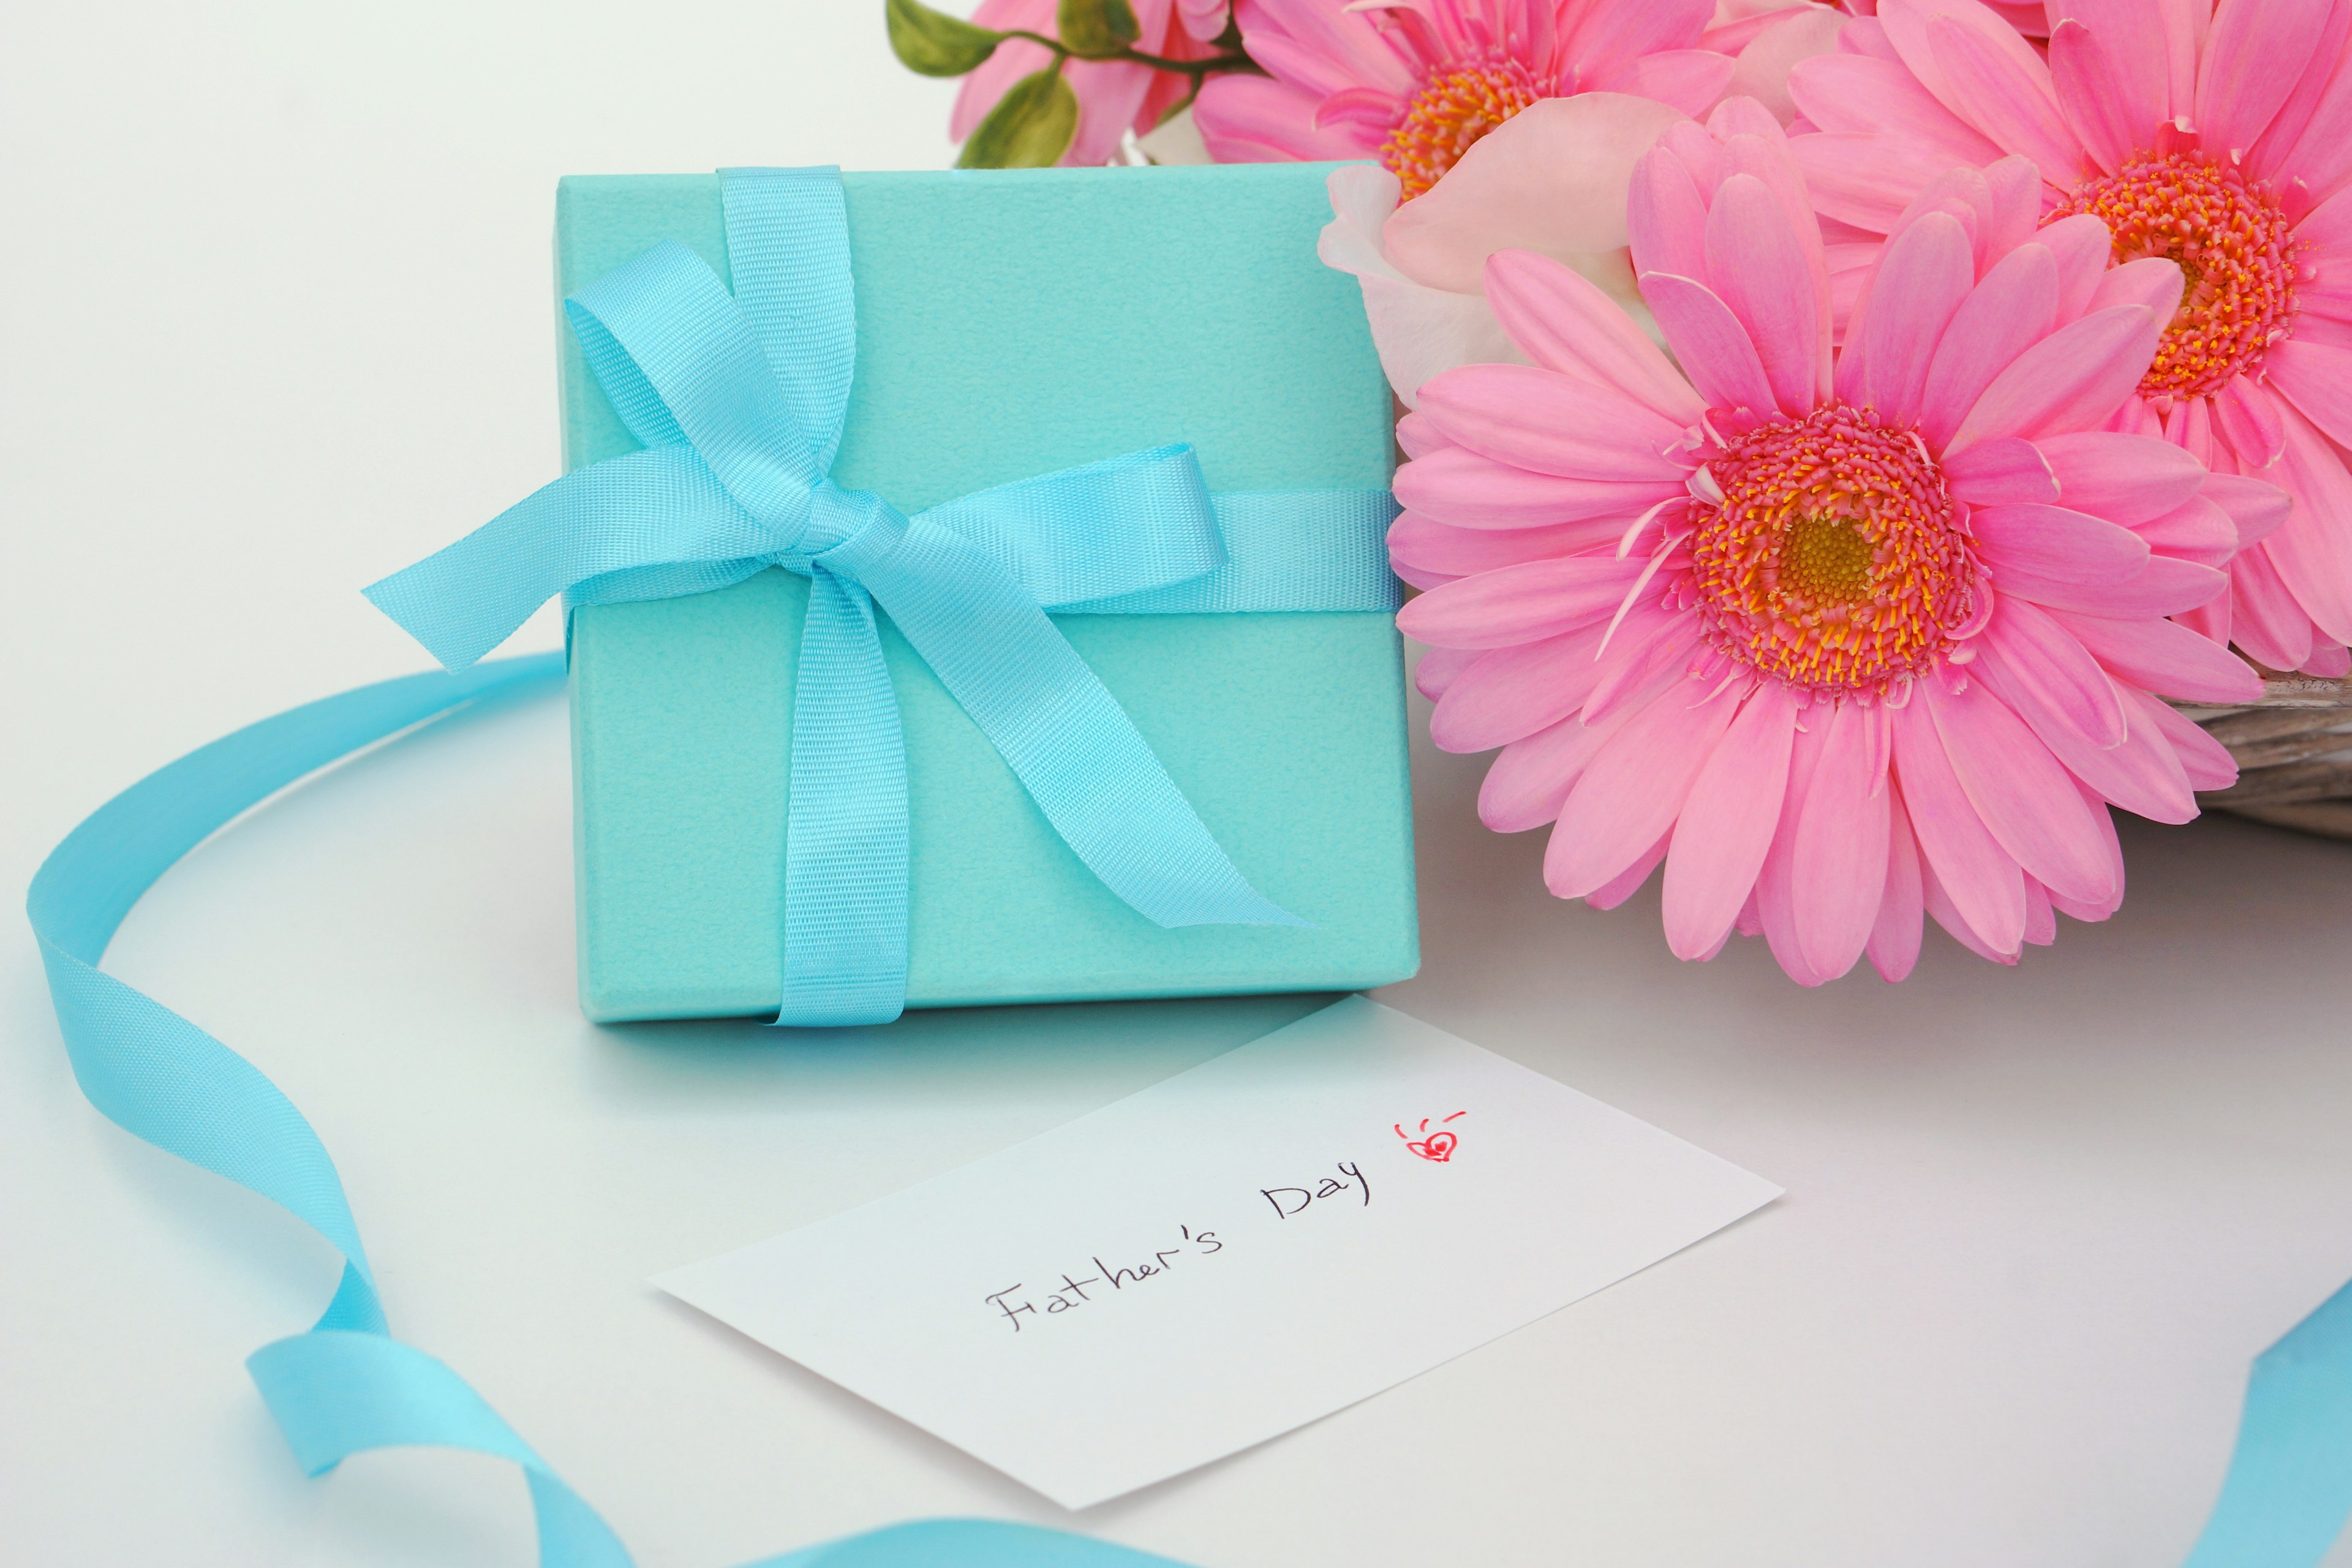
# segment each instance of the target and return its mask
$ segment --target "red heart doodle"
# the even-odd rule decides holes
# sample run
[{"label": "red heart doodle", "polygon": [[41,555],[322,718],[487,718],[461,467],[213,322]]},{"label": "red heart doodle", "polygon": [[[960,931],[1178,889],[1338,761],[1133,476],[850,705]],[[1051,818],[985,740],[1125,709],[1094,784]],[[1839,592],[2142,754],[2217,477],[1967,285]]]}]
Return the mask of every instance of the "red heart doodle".
[{"label": "red heart doodle", "polygon": [[[1405,1142],[1408,1151],[1421,1158],[1437,1163],[1449,1162],[1460,1141],[1453,1131],[1444,1130],[1431,1133],[1429,1119],[1423,1118],[1415,1129],[1424,1136],[1417,1140],[1403,1129],[1401,1123],[1393,1124],[1397,1135]],[[1462,1118],[1466,1112],[1458,1111],[1443,1119],[1447,1122]]]}]

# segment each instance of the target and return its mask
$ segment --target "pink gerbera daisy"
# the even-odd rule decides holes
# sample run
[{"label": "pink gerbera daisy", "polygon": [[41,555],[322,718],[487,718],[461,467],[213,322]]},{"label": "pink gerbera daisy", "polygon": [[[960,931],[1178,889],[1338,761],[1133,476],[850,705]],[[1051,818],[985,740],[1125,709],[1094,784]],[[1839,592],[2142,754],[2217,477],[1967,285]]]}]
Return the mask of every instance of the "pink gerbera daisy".
[{"label": "pink gerbera daisy", "polygon": [[1790,77],[1792,98],[1815,133],[1792,143],[1820,211],[1872,240],[1886,232],[1943,169],[2023,154],[2039,166],[2042,222],[2088,214],[2108,224],[2116,264],[2158,256],[2180,263],[2189,287],[2138,388],[2113,427],[2162,435],[2220,468],[2273,478],[2297,502],[2286,524],[2232,564],[2232,591],[2190,619],[2271,668],[2341,676],[2352,664],[2352,482],[2342,447],[2352,440],[2352,4],[2333,0],[2050,0],[2047,57],[1976,0],[1880,0],[1877,19],[1852,22],[1835,54],[1802,62]]},{"label": "pink gerbera daisy", "polygon": [[1215,162],[1376,159],[1399,176],[1407,200],[1432,187],[1482,136],[1537,102],[1600,89],[1654,99],[1692,114],[1703,113],[1726,90],[1736,64],[1730,56],[1696,47],[1713,15],[1715,0],[1240,0],[1234,10],[1248,52],[1268,75],[1222,74],[1203,85],[1193,115]]},{"label": "pink gerbera daisy", "polygon": [[1753,100],[1730,100],[1707,122],[1671,128],[1635,169],[1630,226],[1639,283],[1682,373],[1590,281],[1544,257],[1507,251],[1488,262],[1486,298],[1530,365],[1468,364],[1428,381],[1398,433],[1412,458],[1398,474],[1392,560],[1424,592],[1399,615],[1401,628],[1433,647],[1421,666],[1441,747],[1502,750],[1481,792],[1482,818],[1501,832],[1554,823],[1544,873],[1552,893],[1613,906],[1663,864],[1665,934],[1679,956],[1710,958],[1735,929],[1765,934],[1786,972],[1808,985],[1843,974],[1864,951],[1890,980],[1913,966],[1926,910],[1972,950],[2003,963],[2053,935],[2053,910],[2098,921],[2118,906],[2124,874],[2107,804],[2172,823],[2196,815],[2195,794],[2235,776],[2226,752],[2151,694],[2231,703],[2256,694],[2253,674],[2224,648],[2169,620],[2220,595],[2240,539],[2277,524],[2287,500],[2266,482],[2213,472],[2178,445],[2104,428],[2146,373],[2180,295],[2180,269],[2159,258],[2106,270],[2105,248],[2044,242],[1995,179],[1963,169],[1891,234],[1834,362],[1822,233],[1778,123]]}]

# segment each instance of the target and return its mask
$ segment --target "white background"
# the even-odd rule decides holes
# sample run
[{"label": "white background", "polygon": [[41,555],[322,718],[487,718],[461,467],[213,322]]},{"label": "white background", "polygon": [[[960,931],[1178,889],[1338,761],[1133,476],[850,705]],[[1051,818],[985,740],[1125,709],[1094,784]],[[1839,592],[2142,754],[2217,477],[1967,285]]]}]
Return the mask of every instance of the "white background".
[{"label": "white background", "polygon": [[[593,1028],[573,1008],[564,719],[556,702],[434,733],[311,785],[203,848],[133,913],[108,963],[248,1054],[304,1107],[337,1156],[403,1336],[453,1363],[605,1513],[648,1568],[715,1568],[917,1514],[981,1514],[1075,1526],[1213,1568],[1445,1563],[1663,1568],[2168,1568],[2183,1555],[2218,1487],[2249,1359],[2352,1274],[2352,849],[2231,821],[2124,833],[2133,887],[2122,914],[2000,972],[1935,935],[1915,979],[1799,991],[1750,943],[1695,969],[1664,953],[1653,892],[1606,916],[1543,895],[1539,837],[1488,837],[1471,819],[1481,761],[1416,752],[1426,968],[1383,998],[1703,1145],[1790,1189],[1772,1209],[1594,1299],[1297,1435],[1076,1518],[653,1291],[646,1277],[894,1189],[1107,1102],[1306,1011],[1301,998],[939,1015],[814,1044],[734,1024]],[[831,160],[857,167],[939,166],[951,87],[903,73],[884,47],[879,3],[35,5],[13,0],[0,43],[0,886],[22,889],[45,848],[116,788],[215,734],[284,706],[425,661],[355,590],[471,527],[557,471],[548,236],[557,175]],[[21,929],[0,947],[0,1537],[9,1563],[526,1563],[529,1518],[514,1473],[492,1461],[417,1451],[367,1457],[317,1483],[299,1478],[238,1364],[253,1347],[307,1324],[332,1289],[333,1259],[278,1212],[120,1134],[78,1098]]]}]

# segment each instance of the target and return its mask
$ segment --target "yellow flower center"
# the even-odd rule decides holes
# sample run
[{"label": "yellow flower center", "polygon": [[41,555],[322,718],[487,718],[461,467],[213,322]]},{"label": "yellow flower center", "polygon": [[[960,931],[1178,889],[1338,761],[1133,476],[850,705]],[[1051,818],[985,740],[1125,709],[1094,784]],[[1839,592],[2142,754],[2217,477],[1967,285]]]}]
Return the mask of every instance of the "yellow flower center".
[{"label": "yellow flower center", "polygon": [[2218,391],[2234,376],[2257,365],[2268,345],[2285,334],[2296,309],[2294,280],[2296,243],[2292,226],[2266,187],[2248,181],[2238,170],[2190,153],[2136,157],[2117,174],[2085,182],[2051,215],[2051,219],[2084,212],[2102,218],[2111,229],[2116,264],[2153,257],[2175,260],[2185,274],[2182,302],[2139,389],[2144,395],[2203,395]]},{"label": "yellow flower center", "polygon": [[1494,59],[1455,65],[1433,72],[1413,99],[1402,120],[1389,134],[1378,153],[1381,163],[1400,177],[1407,201],[1433,186],[1480,138],[1546,95],[1526,67],[1496,52]]},{"label": "yellow flower center", "polygon": [[1883,423],[1869,410],[1833,403],[1800,418],[1766,424],[1725,441],[1706,465],[1723,500],[1691,506],[1692,599],[1711,643],[1759,673],[1808,690],[1876,694],[1924,672],[1948,651],[1975,604],[1978,574],[1940,471],[1916,436]]}]

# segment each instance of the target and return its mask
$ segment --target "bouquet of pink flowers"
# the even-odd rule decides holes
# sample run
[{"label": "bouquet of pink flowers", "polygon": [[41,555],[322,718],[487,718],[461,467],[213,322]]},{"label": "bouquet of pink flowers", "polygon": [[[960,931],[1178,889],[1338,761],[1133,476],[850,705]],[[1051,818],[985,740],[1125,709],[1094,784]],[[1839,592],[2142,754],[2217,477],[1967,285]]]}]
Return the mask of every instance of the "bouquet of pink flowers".
[{"label": "bouquet of pink flowers", "polygon": [[1890,980],[1912,969],[1926,918],[1996,963],[2117,908],[2125,877],[2110,807],[2179,823],[2238,773],[2231,753],[2172,704],[2252,704],[2268,671],[2330,684],[2352,660],[2352,0],[1885,0],[1841,7],[1724,0],[986,0],[970,24],[889,0],[894,42],[916,68],[969,75],[955,119],[968,163],[1101,163],[1120,155],[1339,160],[1322,257],[1357,278],[1402,415],[1392,564],[1421,593],[1402,613],[1441,748],[1495,751],[1479,812],[1499,832],[1551,826],[1543,875],[1552,893],[1612,908],[1663,868],[1664,926],[1676,954],[1709,959],[1737,932],[1761,935],[1792,978],[1819,984],[1867,957]]}]

